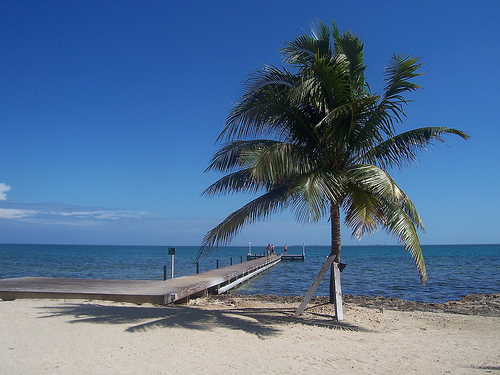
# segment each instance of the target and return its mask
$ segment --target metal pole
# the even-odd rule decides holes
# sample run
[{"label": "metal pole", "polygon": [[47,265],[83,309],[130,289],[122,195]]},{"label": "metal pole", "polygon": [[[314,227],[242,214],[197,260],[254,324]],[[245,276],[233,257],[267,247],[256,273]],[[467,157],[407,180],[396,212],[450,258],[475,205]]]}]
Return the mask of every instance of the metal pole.
[{"label": "metal pole", "polygon": [[199,272],[199,262],[196,262],[196,274],[200,273]]},{"label": "metal pole", "polygon": [[230,257],[230,265],[234,264],[233,263],[233,259],[234,258]]},{"label": "metal pole", "polygon": [[251,255],[251,242],[249,242],[249,248],[248,255]]},{"label": "metal pole", "polygon": [[220,268],[219,267],[219,261],[217,258],[216,263],[216,269]]},{"label": "metal pole", "polygon": [[174,254],[171,254],[171,279],[175,278],[174,277]]},{"label": "metal pole", "polygon": [[171,256],[171,279],[175,278],[174,277],[174,262],[175,248],[169,248],[168,251]]},{"label": "metal pole", "polygon": [[164,265],[163,269],[164,273],[164,277],[163,279],[164,281],[167,280],[167,265]]}]

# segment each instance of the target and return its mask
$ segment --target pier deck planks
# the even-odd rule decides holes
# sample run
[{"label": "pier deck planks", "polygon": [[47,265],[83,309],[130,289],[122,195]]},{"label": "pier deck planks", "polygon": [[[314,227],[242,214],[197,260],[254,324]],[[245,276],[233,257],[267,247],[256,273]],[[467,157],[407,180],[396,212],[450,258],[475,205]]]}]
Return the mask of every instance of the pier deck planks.
[{"label": "pier deck planks", "polygon": [[[305,254],[298,254],[292,255],[279,254],[279,257],[280,255],[282,261],[305,261]],[[256,259],[266,257],[266,255],[258,254],[248,254],[247,256],[247,260]]]},{"label": "pier deck planks", "polygon": [[282,257],[274,255],[253,260],[197,274],[161,281],[139,280],[108,280],[35,277],[26,277],[10,279],[0,279],[0,299],[9,300],[20,298],[88,299],[99,300],[108,300],[122,302],[163,304],[186,301],[191,297],[205,295],[210,291],[218,292],[220,288],[228,289],[237,285],[239,279],[245,280],[278,263]]}]

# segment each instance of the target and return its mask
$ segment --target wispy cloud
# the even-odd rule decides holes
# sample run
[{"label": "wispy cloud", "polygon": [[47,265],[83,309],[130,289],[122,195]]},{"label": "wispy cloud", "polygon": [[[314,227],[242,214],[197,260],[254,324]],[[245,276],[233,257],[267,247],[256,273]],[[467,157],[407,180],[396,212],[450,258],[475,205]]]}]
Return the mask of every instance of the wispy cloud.
[{"label": "wispy cloud", "polygon": [[97,209],[95,210],[86,211],[58,212],[52,212],[53,215],[59,215],[65,217],[87,218],[91,218],[109,220],[116,220],[126,218],[138,218],[143,217],[149,215],[145,212],[141,211],[119,210],[101,210]]},{"label": "wispy cloud", "polygon": [[11,188],[10,186],[5,184],[6,183],[0,183],[0,200],[6,200],[6,194]]},{"label": "wispy cloud", "polygon": [[153,215],[145,211],[74,206],[57,203],[22,203],[5,200],[0,200],[0,243],[53,243],[76,244],[134,244],[157,245],[165,244],[192,245],[199,244],[205,232],[211,227],[215,225],[217,221],[202,219],[190,219],[168,218]]},{"label": "wispy cloud", "polygon": [[54,223],[74,225],[79,223],[83,224],[98,221],[104,221],[136,218],[140,218],[148,216],[148,212],[140,211],[112,209],[94,208],[73,206],[56,203],[21,203],[3,200],[0,203],[0,219],[15,220],[34,220],[46,223]]},{"label": "wispy cloud", "polygon": [[0,219],[19,219],[36,215],[36,211],[30,210],[21,209],[5,208],[0,208]]}]

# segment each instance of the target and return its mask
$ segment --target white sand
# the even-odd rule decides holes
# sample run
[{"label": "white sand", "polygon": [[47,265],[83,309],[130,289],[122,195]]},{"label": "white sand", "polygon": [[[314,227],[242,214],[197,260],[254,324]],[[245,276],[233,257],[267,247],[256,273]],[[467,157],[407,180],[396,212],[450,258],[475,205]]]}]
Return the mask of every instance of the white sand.
[{"label": "white sand", "polygon": [[295,304],[279,304],[240,300],[235,302],[199,299],[182,306],[159,306],[76,300],[30,300],[0,301],[0,374],[289,374],[477,374],[500,373],[500,318],[439,313],[383,311],[348,305],[344,308],[345,321],[336,324],[331,318],[330,306],[319,306],[309,310],[300,319],[291,317]]}]

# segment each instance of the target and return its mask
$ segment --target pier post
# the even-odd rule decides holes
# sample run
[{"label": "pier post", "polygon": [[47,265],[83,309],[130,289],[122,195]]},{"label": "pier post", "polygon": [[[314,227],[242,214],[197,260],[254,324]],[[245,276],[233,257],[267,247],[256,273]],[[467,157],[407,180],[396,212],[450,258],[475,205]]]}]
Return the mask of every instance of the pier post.
[{"label": "pier post", "polygon": [[233,259],[234,258],[230,257],[230,265],[234,264],[233,263]]},{"label": "pier post", "polygon": [[196,274],[199,274],[199,263],[197,260],[196,265]]},{"label": "pier post", "polygon": [[216,263],[216,269],[220,268],[219,267],[219,261],[217,258]]},{"label": "pier post", "polygon": [[167,280],[167,265],[164,265],[163,269],[164,273],[164,277],[163,279],[164,281]]},{"label": "pier post", "polygon": [[168,251],[171,256],[171,279],[175,278],[174,277],[174,264],[175,248],[169,248]]}]

